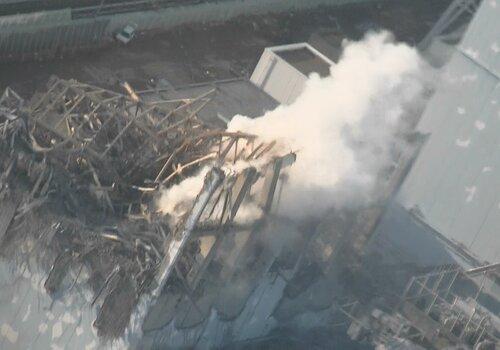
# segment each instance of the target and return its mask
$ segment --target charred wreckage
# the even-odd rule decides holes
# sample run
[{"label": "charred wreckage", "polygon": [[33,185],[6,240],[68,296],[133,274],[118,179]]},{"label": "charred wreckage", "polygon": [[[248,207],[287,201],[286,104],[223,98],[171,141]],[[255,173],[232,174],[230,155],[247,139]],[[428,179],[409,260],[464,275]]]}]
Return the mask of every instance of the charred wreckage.
[{"label": "charred wreckage", "polygon": [[[262,141],[257,136],[239,132],[230,132],[207,122],[198,115],[217,92],[217,86],[193,98],[169,99],[158,90],[137,92],[126,82],[120,83],[120,92],[52,76],[45,91],[25,100],[8,87],[0,98],[0,253],[20,270],[30,269],[35,265],[44,271],[43,290],[55,301],[81,287],[92,292],[88,304],[97,310],[93,326],[100,338],[110,340],[139,332],[159,332],[159,340],[171,336],[166,327],[174,322],[176,329],[192,329],[208,320],[214,308],[222,320],[234,320],[242,311],[251,294],[260,288],[262,276],[271,273],[268,294],[276,287],[281,297],[267,313],[283,325],[308,310],[317,311],[319,323],[331,334],[338,329],[355,341],[372,345],[397,343],[394,348],[418,344],[431,348],[460,344],[472,347],[496,342],[499,336],[492,318],[474,305],[485,294],[469,279],[473,275],[489,273],[497,267],[468,271],[452,266],[441,266],[438,271],[406,268],[404,282],[411,278],[402,295],[393,295],[397,287],[366,264],[365,245],[384,211],[388,197],[395,191],[412,156],[406,154],[383,185],[385,196],[378,202],[356,210],[335,210],[317,222],[306,222],[303,227],[281,223],[270,213],[278,204],[287,177],[286,168],[293,165],[296,154],[282,151],[275,141]],[[201,178],[192,196],[161,208],[161,196],[172,191],[185,179],[193,176]],[[183,339],[178,347],[195,346],[202,336],[194,331],[194,340]],[[229,337],[214,344],[236,346]],[[155,347],[140,341],[138,348]]]},{"label": "charred wreckage", "polygon": [[[20,266],[32,264],[34,255],[38,264],[48,267],[48,274],[44,286],[47,293],[56,299],[60,293],[67,293],[77,281],[68,284],[68,273],[72,268],[78,272],[76,279],[84,268],[90,271],[89,286],[95,294],[91,304],[100,306],[94,326],[102,337],[115,338],[123,334],[132,313],[142,295],[150,294],[149,303],[153,305],[165,289],[181,289],[195,305],[199,289],[205,288],[204,271],[218,264],[217,249],[230,226],[235,223],[240,207],[253,203],[260,205],[258,221],[262,221],[271,207],[282,169],[294,162],[295,154],[279,155],[272,150],[276,143],[261,142],[253,135],[230,132],[208,125],[196,116],[209,101],[213,90],[191,99],[165,100],[158,94],[136,93],[127,82],[121,83],[124,94],[73,81],[51,77],[46,92],[37,94],[28,102],[7,87],[0,100],[0,195],[2,223],[9,223],[0,227],[2,253],[6,257],[19,260]],[[201,165],[210,165],[198,195],[180,217],[158,213],[157,203],[162,191],[199,170]],[[209,234],[214,237],[204,257],[200,251],[200,237]],[[244,160],[245,167],[235,166]]]}]

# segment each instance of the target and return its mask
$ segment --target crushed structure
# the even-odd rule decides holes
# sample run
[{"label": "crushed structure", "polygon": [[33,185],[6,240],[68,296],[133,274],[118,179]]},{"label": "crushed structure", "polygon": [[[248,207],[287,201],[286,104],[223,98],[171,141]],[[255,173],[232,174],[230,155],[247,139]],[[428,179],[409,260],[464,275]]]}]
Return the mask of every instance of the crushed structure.
[{"label": "crushed structure", "polygon": [[347,332],[351,338],[365,341],[369,339],[373,344],[400,344],[412,349],[437,349],[461,347],[468,349],[494,349],[500,338],[498,312],[500,305],[491,292],[492,279],[498,278],[498,264],[467,270],[457,266],[444,265],[427,273],[411,277],[401,295],[394,299],[379,300],[369,305],[352,301],[341,306],[340,311],[350,319],[351,323]]},{"label": "crushed structure", "polygon": [[[3,185],[1,247],[3,255],[33,281],[33,288],[49,295],[54,306],[63,305],[61,319],[71,320],[71,305],[86,305],[96,312],[88,322],[83,314],[73,333],[88,335],[78,327],[94,329],[101,339],[116,339],[139,332],[143,336],[133,340],[138,348],[198,346],[232,346],[270,332],[282,324],[287,328],[307,310],[338,308],[331,287],[360,273],[363,248],[384,209],[384,202],[359,210],[334,211],[320,222],[298,227],[285,218],[269,215],[278,204],[281,192],[286,189],[286,168],[293,165],[295,154],[280,151],[275,141],[263,142],[253,135],[226,131],[199,117],[217,96],[219,88],[206,89],[194,98],[165,98],[170,92],[158,90],[139,92],[123,81],[119,92],[52,76],[45,89],[26,101],[9,88],[1,99],[2,158],[1,163]],[[204,181],[193,198],[179,203],[173,212],[161,212],[159,197],[172,190],[188,176],[204,176]],[[396,168],[386,190],[389,196],[399,182],[406,166]],[[353,295],[363,294],[361,285],[353,285]],[[83,301],[74,302],[74,294],[84,294]],[[267,322],[248,324],[248,319],[263,319]],[[46,328],[44,321],[37,326],[41,332]],[[59,335],[57,321],[51,328]]]},{"label": "crushed structure", "polygon": [[[472,268],[456,264],[469,256],[464,245],[443,263],[436,240],[425,246],[411,235],[415,227],[432,229],[418,207],[406,210],[392,201],[414,160],[420,156],[412,148],[396,155],[395,163],[376,180],[381,196],[375,203],[351,209],[334,208],[319,219],[297,223],[276,213],[282,192],[287,190],[287,168],[294,165],[296,154],[281,150],[276,142],[240,132],[229,132],[220,126],[239,113],[255,118],[280,103],[291,104],[311,70],[324,76],[333,62],[318,55],[305,44],[269,48],[250,80],[237,79],[173,88],[165,78],[149,91],[139,91],[126,82],[107,88],[51,77],[46,87],[27,100],[8,87],[0,98],[0,268],[1,288],[0,348],[108,348],[111,342],[125,341],[128,347],[137,349],[190,348],[314,348],[440,349],[447,346],[468,349],[494,349],[499,340],[498,264],[471,259]],[[192,192],[176,198],[186,179]],[[411,134],[420,145],[422,135]],[[470,83],[481,78],[466,76]],[[432,196],[436,191],[419,191]],[[397,231],[395,239],[386,233]]]},{"label": "crushed structure", "polygon": [[[75,285],[82,270],[89,270],[88,284],[94,295],[91,305],[100,305],[94,325],[101,336],[108,338],[120,337],[128,325],[131,314],[143,294],[152,294],[154,303],[166,286],[178,285],[188,291],[194,290],[201,280],[220,241],[235,219],[241,206],[260,206],[261,217],[253,218],[258,221],[270,210],[282,170],[294,161],[294,154],[278,156],[273,150],[275,142],[261,142],[252,135],[228,132],[208,125],[196,115],[209,101],[215,89],[191,99],[166,100],[158,93],[138,93],[126,82],[122,82],[123,94],[78,82],[51,77],[46,90],[25,101],[11,89],[6,89],[0,100],[0,120],[1,218],[0,235],[2,252],[13,259],[24,259],[28,265],[33,255],[50,270],[44,284],[45,291],[55,299]],[[211,166],[197,199],[179,216],[158,214],[157,198],[171,186],[199,170],[201,166]],[[205,256],[200,253],[201,237],[209,232],[213,238],[212,245],[203,247]],[[70,282],[69,273],[73,268],[78,272],[76,279]],[[23,249],[13,249],[19,244]]]}]

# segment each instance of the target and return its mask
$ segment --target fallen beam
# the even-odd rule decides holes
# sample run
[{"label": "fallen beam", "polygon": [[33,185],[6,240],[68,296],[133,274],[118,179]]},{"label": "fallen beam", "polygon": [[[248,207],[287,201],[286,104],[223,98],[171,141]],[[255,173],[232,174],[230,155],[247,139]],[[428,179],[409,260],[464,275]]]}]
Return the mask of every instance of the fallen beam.
[{"label": "fallen beam", "polygon": [[20,202],[19,197],[14,198],[8,197],[0,201],[0,242],[2,241],[13,219],[17,209]]},{"label": "fallen beam", "polygon": [[182,228],[175,234],[165,252],[164,258],[159,268],[155,278],[157,286],[152,292],[153,300],[159,297],[176,263],[182,252],[185,245],[191,236],[206,206],[218,187],[222,184],[225,176],[222,170],[218,168],[213,168],[206,175],[203,187],[194,204],[189,216],[186,218]]}]

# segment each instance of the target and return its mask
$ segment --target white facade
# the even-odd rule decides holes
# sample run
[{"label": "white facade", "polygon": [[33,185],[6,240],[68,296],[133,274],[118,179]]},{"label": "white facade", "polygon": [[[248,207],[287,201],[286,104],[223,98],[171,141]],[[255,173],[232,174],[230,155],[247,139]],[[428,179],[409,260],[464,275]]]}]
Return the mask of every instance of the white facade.
[{"label": "white facade", "polygon": [[500,261],[500,20],[500,0],[487,0],[482,3],[461,43],[456,49],[443,74],[443,81],[428,105],[419,125],[419,131],[430,135],[398,194],[398,199],[406,208],[418,208],[423,215],[424,221],[447,238],[466,248],[480,261],[494,263]]},{"label": "white facade", "polygon": [[[305,49],[317,58],[319,62],[331,66],[335,63],[307,43],[299,43],[293,44],[266,48],[263,53],[250,79],[254,84],[281,104],[291,104],[300,94],[303,90],[308,77],[305,73],[301,71],[289,62],[280,56],[281,53],[301,50]],[[314,71],[314,67],[309,67]]]}]

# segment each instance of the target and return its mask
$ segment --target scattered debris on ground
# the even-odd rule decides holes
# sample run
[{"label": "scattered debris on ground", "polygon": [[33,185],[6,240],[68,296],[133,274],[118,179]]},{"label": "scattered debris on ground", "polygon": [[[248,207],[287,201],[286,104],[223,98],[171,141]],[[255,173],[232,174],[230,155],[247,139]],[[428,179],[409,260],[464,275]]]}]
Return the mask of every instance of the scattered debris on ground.
[{"label": "scattered debris on ground", "polygon": [[[121,82],[122,93],[74,81],[51,77],[44,92],[37,93],[29,100],[25,100],[8,87],[0,99],[0,211],[1,215],[0,240],[2,255],[28,264],[33,255],[49,270],[44,289],[55,299],[73,286],[77,281],[68,281],[70,269],[78,270],[77,279],[83,268],[89,271],[89,286],[95,293],[91,304],[100,306],[94,325],[102,337],[115,338],[122,334],[141,295],[148,293],[158,296],[166,284],[176,283],[184,286],[198,279],[204,267],[196,261],[201,247],[195,233],[202,230],[220,231],[219,236],[234,222],[240,207],[260,205],[256,221],[270,208],[280,171],[296,158],[293,154],[279,155],[275,149],[275,142],[260,142],[255,136],[216,128],[198,118],[197,114],[210,100],[216,89],[190,99],[164,100],[159,93],[138,93],[126,82]],[[175,204],[181,206],[175,213],[161,213],[158,207],[159,196],[186,177],[198,173],[202,169],[207,169],[199,176],[207,175],[197,198]]]}]

